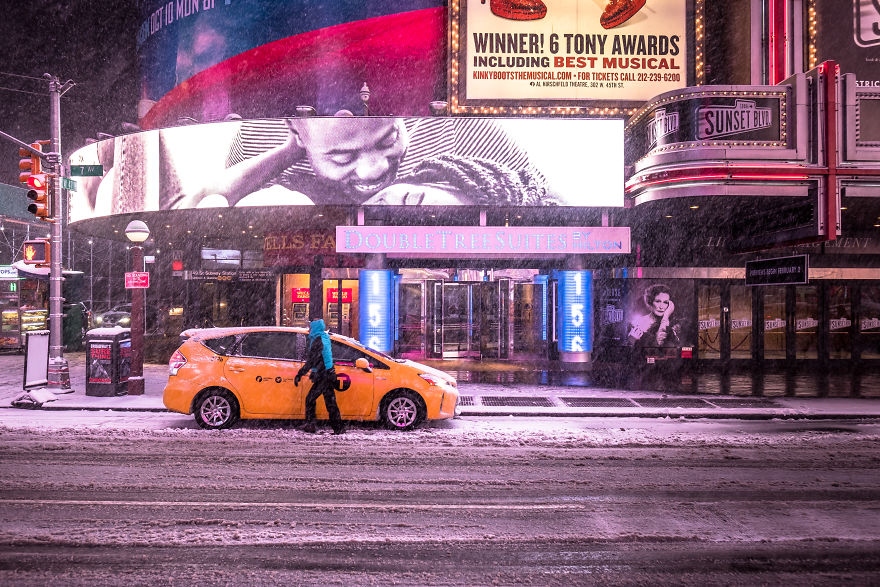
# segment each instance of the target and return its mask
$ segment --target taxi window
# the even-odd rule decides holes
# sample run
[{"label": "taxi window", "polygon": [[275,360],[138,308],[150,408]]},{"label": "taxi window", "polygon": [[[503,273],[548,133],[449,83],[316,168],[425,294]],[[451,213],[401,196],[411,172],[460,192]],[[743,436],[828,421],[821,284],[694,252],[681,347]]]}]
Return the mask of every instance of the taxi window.
[{"label": "taxi window", "polygon": [[203,340],[201,343],[219,355],[225,355],[235,342],[237,336],[232,335]]},{"label": "taxi window", "polygon": [[366,358],[372,368],[388,369],[388,366],[378,361],[371,356],[364,353],[358,349],[334,340],[332,342],[332,352],[334,364],[354,366],[356,360],[361,357]]},{"label": "taxi window", "polygon": [[305,361],[305,335],[300,333],[278,332],[253,332],[247,334],[243,339],[235,352],[237,356],[261,358],[294,360],[299,361]]}]

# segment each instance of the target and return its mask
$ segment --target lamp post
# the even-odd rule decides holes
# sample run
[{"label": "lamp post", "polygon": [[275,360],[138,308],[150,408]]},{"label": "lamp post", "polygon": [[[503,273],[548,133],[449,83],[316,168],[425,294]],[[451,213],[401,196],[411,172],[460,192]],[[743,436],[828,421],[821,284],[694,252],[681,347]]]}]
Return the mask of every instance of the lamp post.
[{"label": "lamp post", "polygon": [[[94,304],[93,291],[94,281],[93,258],[93,246],[94,242],[91,238],[88,242],[90,249],[90,256],[89,289],[89,310],[94,316]],[[91,328],[93,324],[89,323],[89,328]]]},{"label": "lamp post", "polygon": [[[131,333],[131,362],[130,375],[128,381],[128,395],[142,395],[145,389],[143,377],[143,364],[145,311],[144,304],[144,288],[135,286],[132,290]],[[132,220],[125,229],[126,237],[134,244],[131,248],[132,254],[132,271],[137,272],[143,272],[144,268],[143,251],[142,243],[148,239],[150,235],[149,227],[143,222],[138,220]]]}]

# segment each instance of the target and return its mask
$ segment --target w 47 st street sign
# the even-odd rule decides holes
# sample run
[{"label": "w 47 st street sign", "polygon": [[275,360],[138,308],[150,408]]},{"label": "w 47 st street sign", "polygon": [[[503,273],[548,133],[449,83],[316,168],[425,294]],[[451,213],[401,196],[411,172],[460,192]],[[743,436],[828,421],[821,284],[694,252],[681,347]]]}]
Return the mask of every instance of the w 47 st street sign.
[{"label": "w 47 st street sign", "polygon": [[125,272],[125,289],[144,289],[149,288],[149,272]]}]

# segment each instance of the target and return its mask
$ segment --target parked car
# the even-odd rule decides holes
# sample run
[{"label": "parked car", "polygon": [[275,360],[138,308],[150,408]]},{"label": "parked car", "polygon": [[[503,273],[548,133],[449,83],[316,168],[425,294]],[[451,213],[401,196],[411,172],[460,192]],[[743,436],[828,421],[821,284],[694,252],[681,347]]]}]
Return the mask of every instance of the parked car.
[{"label": "parked car", "polygon": [[95,319],[95,328],[110,328],[117,326],[124,328],[130,328],[131,324],[131,304],[125,304],[115,307],[108,311],[98,315]]},{"label": "parked car", "polygon": [[[304,419],[305,397],[312,384],[306,376],[297,387],[293,378],[306,359],[308,329],[296,327],[234,327],[226,328],[190,329],[181,334],[182,343],[169,360],[169,379],[163,394],[164,405],[171,411],[193,415],[201,428],[218,429],[230,427],[239,419]],[[457,414],[459,395],[455,378],[437,369],[408,360],[398,359],[365,347],[357,340],[337,334],[330,334],[334,364],[337,375],[336,398],[343,420],[380,421],[391,429],[408,430],[416,427],[424,421],[451,418]],[[317,417],[327,419],[327,414],[323,402],[319,399]]]}]

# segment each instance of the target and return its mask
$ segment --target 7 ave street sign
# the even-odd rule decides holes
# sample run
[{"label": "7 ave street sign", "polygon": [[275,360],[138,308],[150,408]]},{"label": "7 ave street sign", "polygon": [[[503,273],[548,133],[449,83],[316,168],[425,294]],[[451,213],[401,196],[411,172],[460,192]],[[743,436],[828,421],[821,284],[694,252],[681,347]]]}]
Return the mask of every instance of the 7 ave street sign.
[{"label": "7 ave street sign", "polygon": [[70,176],[104,176],[103,165],[70,165]]}]

